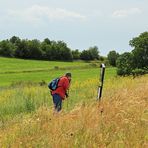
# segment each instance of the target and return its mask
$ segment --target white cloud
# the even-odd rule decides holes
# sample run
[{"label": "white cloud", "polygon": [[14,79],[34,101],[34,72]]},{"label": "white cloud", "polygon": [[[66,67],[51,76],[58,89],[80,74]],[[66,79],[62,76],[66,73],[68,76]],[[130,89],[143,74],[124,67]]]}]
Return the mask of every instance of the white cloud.
[{"label": "white cloud", "polygon": [[12,17],[14,20],[14,17],[17,21],[18,19],[31,22],[34,22],[46,20],[52,21],[55,20],[64,20],[62,19],[71,20],[86,20],[86,16],[80,14],[76,12],[65,10],[67,9],[57,8],[50,8],[46,6],[33,5],[32,7],[21,10],[10,10],[8,11],[8,15]]},{"label": "white cloud", "polygon": [[117,18],[122,18],[127,17],[131,15],[140,14],[142,13],[141,9],[137,8],[129,8],[131,9],[127,9],[117,10],[112,13],[112,17]]}]

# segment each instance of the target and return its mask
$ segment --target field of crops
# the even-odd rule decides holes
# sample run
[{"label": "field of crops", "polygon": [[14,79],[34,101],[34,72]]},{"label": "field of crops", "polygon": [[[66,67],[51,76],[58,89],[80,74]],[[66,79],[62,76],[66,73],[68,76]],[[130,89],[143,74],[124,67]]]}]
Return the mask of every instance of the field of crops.
[{"label": "field of crops", "polygon": [[[0,66],[1,70],[0,77],[0,87],[1,85],[0,94],[0,147],[78,147],[95,147],[93,148],[102,147],[148,147],[148,90],[148,75],[138,77],[134,79],[131,77],[116,77],[116,68],[106,68],[106,69],[102,101],[99,104],[96,100],[98,83],[99,83],[99,73],[100,75],[99,63],[75,62],[64,63],[58,62],[36,61],[27,61],[15,59],[0,58]],[[46,84],[51,79],[58,76],[63,75],[66,71],[71,71],[73,76],[70,92],[70,97],[63,102],[63,110],[60,114],[54,115],[53,112],[52,99]],[[43,80],[47,82],[41,86],[40,83]],[[103,112],[101,115],[100,111],[103,107]],[[52,66],[48,70],[47,65]],[[21,65],[17,64],[18,60]],[[40,68],[41,70],[36,70]]]}]

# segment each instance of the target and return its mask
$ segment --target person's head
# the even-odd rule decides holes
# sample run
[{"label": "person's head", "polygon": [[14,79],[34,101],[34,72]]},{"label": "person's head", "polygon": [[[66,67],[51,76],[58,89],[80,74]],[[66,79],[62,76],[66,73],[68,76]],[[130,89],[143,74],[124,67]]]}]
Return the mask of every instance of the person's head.
[{"label": "person's head", "polygon": [[72,76],[70,72],[68,72],[64,75],[69,79],[70,82],[71,80],[71,78]]}]

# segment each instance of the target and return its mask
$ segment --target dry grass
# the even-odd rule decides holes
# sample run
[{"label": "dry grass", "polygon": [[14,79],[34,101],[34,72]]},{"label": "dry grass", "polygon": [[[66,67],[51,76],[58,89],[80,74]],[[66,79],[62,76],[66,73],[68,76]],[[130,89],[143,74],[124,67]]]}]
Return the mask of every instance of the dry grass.
[{"label": "dry grass", "polygon": [[[124,147],[129,148],[133,147],[139,148],[143,147],[144,148],[148,147],[148,76],[145,76],[134,79],[130,78],[119,78],[106,81],[104,92],[101,104],[95,101],[89,104],[85,103],[77,105],[74,109],[68,112],[62,112],[59,114],[53,114],[52,109],[48,109],[44,107],[39,108],[34,114],[26,116],[4,127],[0,129],[0,147],[52,147],[56,148],[63,147],[61,148],[82,147],[94,148],[103,147],[115,147],[120,148]],[[101,115],[100,111],[103,106],[103,112]]]}]

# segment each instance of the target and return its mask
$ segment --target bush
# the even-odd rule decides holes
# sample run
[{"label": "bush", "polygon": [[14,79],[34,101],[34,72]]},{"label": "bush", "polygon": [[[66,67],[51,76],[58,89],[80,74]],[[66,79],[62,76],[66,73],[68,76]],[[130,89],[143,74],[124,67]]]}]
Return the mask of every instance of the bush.
[{"label": "bush", "polygon": [[116,66],[116,61],[119,56],[119,55],[116,51],[112,50],[114,51],[110,51],[107,56],[108,60],[110,65],[115,66]]},{"label": "bush", "polygon": [[116,62],[117,68],[117,74],[120,75],[124,75],[122,76],[129,75],[130,75],[132,71],[133,59],[132,54],[128,52],[125,53],[122,54],[122,56],[121,54],[117,60],[117,64]]},{"label": "bush", "polygon": [[145,69],[135,69],[131,71],[133,72],[132,73],[133,77],[140,76],[138,75],[143,75],[147,73],[148,73],[148,71]]}]

